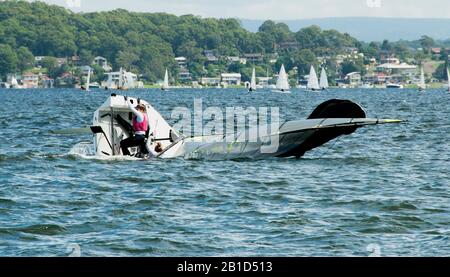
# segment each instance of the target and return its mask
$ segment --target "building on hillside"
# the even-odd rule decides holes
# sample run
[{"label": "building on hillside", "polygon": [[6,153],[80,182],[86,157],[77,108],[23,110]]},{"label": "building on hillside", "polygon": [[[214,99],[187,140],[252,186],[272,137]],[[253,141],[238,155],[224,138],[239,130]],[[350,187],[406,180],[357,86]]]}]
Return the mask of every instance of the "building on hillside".
[{"label": "building on hillside", "polygon": [[287,41],[285,42],[281,42],[275,46],[276,50],[295,50],[300,49],[301,46],[299,42],[295,41]]},{"label": "building on hillside", "polygon": [[105,72],[109,72],[112,71],[112,68],[108,63],[106,58],[99,56],[98,56],[94,58],[93,63],[93,64],[98,66],[102,68]]},{"label": "building on hillside", "polygon": [[72,66],[81,66],[81,58],[78,56],[72,56],[71,58],[71,62]]},{"label": "building on hillside", "polygon": [[178,66],[178,80],[182,82],[188,82],[192,81],[192,76],[187,66],[188,66],[187,62],[187,58],[183,57],[176,57],[175,60]]},{"label": "building on hillside", "polygon": [[80,68],[82,72],[82,74],[87,76],[89,73],[90,71],[92,75],[93,71],[94,73],[94,69],[90,66],[86,66],[88,65],[84,66],[80,67]]},{"label": "building on hillside", "polygon": [[61,67],[65,64],[67,64],[67,58],[56,58],[57,66],[60,67]]},{"label": "building on hillside", "polygon": [[380,72],[384,72],[390,75],[404,75],[411,76],[411,77],[415,75],[417,70],[417,66],[404,63],[386,63],[377,66],[377,71]]},{"label": "building on hillside", "polygon": [[363,79],[364,81],[364,83],[368,83],[377,85],[378,84],[384,84],[387,82],[388,76],[386,73],[382,72],[378,72],[374,73],[366,74]]},{"label": "building on hillside", "polygon": [[183,57],[176,57],[175,60],[178,66],[181,67],[186,67],[187,65],[187,58]]},{"label": "building on hillside", "polygon": [[215,55],[213,50],[206,50],[205,49],[204,54],[206,58],[206,62],[209,63],[217,63],[219,60],[217,56]]},{"label": "building on hillside", "polygon": [[183,82],[187,82],[192,81],[192,75],[187,68],[180,68],[179,70],[178,79]]},{"label": "building on hillside", "polygon": [[254,63],[262,63],[264,60],[264,55],[261,53],[247,53],[243,55],[243,58],[245,58],[247,62]]},{"label": "building on hillside", "polygon": [[434,55],[440,55],[441,53],[441,48],[431,48],[431,53]]},{"label": "building on hillside", "polygon": [[359,52],[358,48],[352,47],[346,47],[345,50],[346,53],[350,55],[355,55],[359,54]]},{"label": "building on hillside", "polygon": [[223,84],[230,85],[240,85],[242,76],[240,73],[222,73],[221,76],[221,80]]},{"label": "building on hillside", "polygon": [[239,63],[244,65],[247,64],[247,59],[242,57],[236,56],[226,56],[225,59],[226,60],[228,64],[233,63]]}]

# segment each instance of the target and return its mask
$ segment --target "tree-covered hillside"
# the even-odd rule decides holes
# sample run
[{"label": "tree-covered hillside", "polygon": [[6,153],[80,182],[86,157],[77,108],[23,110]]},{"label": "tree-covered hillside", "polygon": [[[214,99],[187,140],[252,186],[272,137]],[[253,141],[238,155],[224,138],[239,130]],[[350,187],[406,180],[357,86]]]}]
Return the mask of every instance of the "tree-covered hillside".
[{"label": "tree-covered hillside", "polygon": [[[264,76],[277,71],[284,62],[287,70],[298,77],[307,74],[311,64],[325,63],[330,73],[330,79],[352,71],[359,71],[363,73],[370,58],[380,58],[380,52],[388,52],[404,60],[410,59],[419,62],[432,56],[431,48],[437,45],[431,38],[425,36],[416,42],[404,42],[362,43],[349,35],[333,30],[322,30],[317,26],[307,27],[293,33],[286,24],[269,21],[264,22],[256,33],[245,30],[237,19],[219,19],[203,18],[191,15],[179,16],[160,13],[137,13],[120,9],[108,12],[84,13],[74,13],[64,8],[39,2],[32,2],[12,0],[0,2],[0,77],[4,77],[7,73],[22,72],[34,66],[34,56],[66,57],[79,56],[81,64],[90,64],[95,56],[106,57],[116,71],[120,66],[140,74],[146,81],[155,81],[162,78],[166,67],[170,69],[172,76],[177,76],[178,67],[174,59],[177,55],[187,57],[187,66],[194,79],[204,76],[214,77],[225,71],[242,73],[245,81],[250,77],[252,67],[256,66],[258,76]],[[350,49],[356,49],[363,54],[362,58],[349,59],[337,65],[335,57],[339,54],[345,54]],[[248,63],[230,62],[227,58],[246,56],[245,54],[262,54],[263,60]],[[55,76],[68,68],[55,68],[56,61],[49,59],[45,62],[50,65],[49,72]],[[208,61],[204,50],[219,58],[214,62]],[[419,52],[411,46],[423,47]],[[443,51],[442,60],[447,60]]]},{"label": "tree-covered hillside", "polygon": [[[17,61],[24,58],[21,53],[31,53],[36,56],[68,57],[78,55],[86,61],[98,55],[106,57],[116,68],[122,66],[132,70],[137,70],[151,81],[161,77],[166,66],[175,70],[174,56],[184,56],[188,58],[189,68],[195,77],[204,74],[203,69],[205,59],[204,50],[213,50],[217,56],[237,56],[247,53],[274,53],[276,44],[295,40],[300,46],[290,58],[282,58],[288,65],[288,70],[297,65],[305,55],[312,60],[314,55],[338,51],[344,46],[359,46],[359,42],[350,36],[333,31],[322,31],[315,27],[303,29],[296,33],[291,32],[286,24],[276,24],[270,21],[265,22],[257,33],[250,32],[241,27],[240,22],[234,19],[218,19],[202,18],[191,15],[177,17],[169,14],[139,13],[122,10],[94,13],[74,13],[61,7],[48,5],[42,2],[6,1],[0,3],[0,43],[2,47],[0,55],[9,55],[12,50],[17,54],[9,59],[10,69],[23,69],[23,65],[28,63]],[[304,48],[311,49],[312,53],[304,53]]]}]

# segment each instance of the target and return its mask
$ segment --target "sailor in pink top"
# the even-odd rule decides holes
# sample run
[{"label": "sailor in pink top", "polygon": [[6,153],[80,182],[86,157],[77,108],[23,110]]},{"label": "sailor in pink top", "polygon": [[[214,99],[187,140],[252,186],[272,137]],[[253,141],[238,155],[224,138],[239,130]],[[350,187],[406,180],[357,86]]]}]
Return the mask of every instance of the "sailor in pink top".
[{"label": "sailor in pink top", "polygon": [[145,145],[146,134],[149,128],[148,119],[145,105],[141,104],[137,105],[136,108],[127,100],[127,103],[134,115],[132,125],[133,125],[134,135],[120,142],[120,146],[122,150],[123,155],[131,155],[128,148],[133,147],[140,146],[142,154],[148,154]]}]

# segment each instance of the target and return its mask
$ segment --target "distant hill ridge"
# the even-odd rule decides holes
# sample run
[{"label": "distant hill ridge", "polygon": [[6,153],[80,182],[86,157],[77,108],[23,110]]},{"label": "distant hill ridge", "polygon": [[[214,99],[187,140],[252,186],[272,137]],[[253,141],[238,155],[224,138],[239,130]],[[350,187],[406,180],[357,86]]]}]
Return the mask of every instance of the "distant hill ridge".
[{"label": "distant hill ridge", "polygon": [[[419,19],[397,18],[379,18],[357,17],[345,17],[341,18],[330,18],[314,19],[292,20],[274,20],[278,22],[286,23],[294,33],[302,28],[312,25],[317,25],[324,29],[334,29],[340,32],[345,32],[358,39],[366,42],[375,41],[380,41],[387,39],[391,41],[404,40],[417,40],[423,35],[429,36],[435,39],[442,40],[450,39],[450,19]],[[244,28],[255,33],[265,20],[256,20],[240,19]]]}]

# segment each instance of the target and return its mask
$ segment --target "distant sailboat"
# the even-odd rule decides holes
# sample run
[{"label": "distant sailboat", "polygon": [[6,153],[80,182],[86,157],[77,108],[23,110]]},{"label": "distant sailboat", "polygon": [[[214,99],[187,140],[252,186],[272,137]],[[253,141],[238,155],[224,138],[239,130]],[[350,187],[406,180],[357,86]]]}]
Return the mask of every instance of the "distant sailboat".
[{"label": "distant sailboat", "polygon": [[88,73],[86,84],[85,89],[86,91],[90,91],[90,84],[91,72],[91,68],[89,68]]},{"label": "distant sailboat", "polygon": [[447,91],[450,92],[450,73],[448,67],[447,69],[447,73],[448,85],[447,83],[448,86]]},{"label": "distant sailboat", "polygon": [[325,90],[329,88],[328,78],[326,73],[325,68],[322,68],[322,70],[320,80],[320,89]]},{"label": "distant sailboat", "polygon": [[275,92],[286,93],[290,93],[290,88],[289,84],[288,77],[287,73],[286,73],[284,65],[282,65],[279,74],[278,79],[276,85],[276,90],[272,91]]},{"label": "distant sailboat", "polygon": [[254,67],[253,69],[252,76],[250,85],[249,90],[249,92],[256,91],[257,87],[256,86],[256,72]]},{"label": "distant sailboat", "polygon": [[424,91],[426,88],[425,77],[423,67],[421,69],[420,81],[418,86],[419,90],[420,91]]},{"label": "distant sailboat", "polygon": [[161,89],[164,91],[168,91],[170,87],[169,84],[169,78],[168,71],[166,68],[165,75],[163,85]]},{"label": "distant sailboat", "polygon": [[310,73],[309,75],[307,87],[308,90],[313,90],[313,91],[317,90],[321,90],[320,89],[318,78],[316,72],[314,68],[315,67],[311,65]]}]

